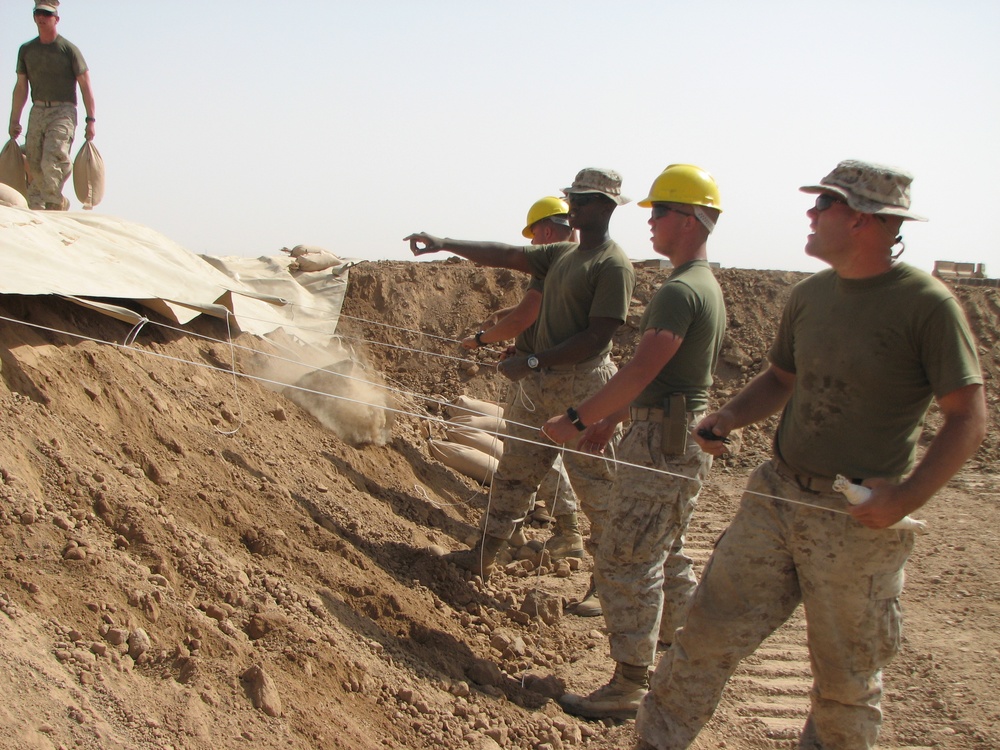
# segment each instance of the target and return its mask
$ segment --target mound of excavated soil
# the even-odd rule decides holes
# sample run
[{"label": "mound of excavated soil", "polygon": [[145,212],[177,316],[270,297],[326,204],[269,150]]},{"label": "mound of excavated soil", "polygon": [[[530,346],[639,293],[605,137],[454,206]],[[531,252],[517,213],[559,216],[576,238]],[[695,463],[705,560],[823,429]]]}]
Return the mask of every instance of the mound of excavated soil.
[{"label": "mound of excavated soil", "polygon": [[[584,592],[590,561],[573,570],[516,565],[483,586],[425,552],[430,544],[459,549],[472,536],[489,494],[429,457],[416,414],[435,416],[458,393],[502,400],[505,388],[484,351],[467,358],[456,345],[489,311],[518,299],[522,277],[449,260],[431,263],[367,263],[354,268],[340,329],[358,356],[353,375],[366,368],[375,384],[336,389],[357,401],[383,402],[382,378],[393,390],[390,417],[362,404],[326,410],[239,376],[265,373],[276,346],[243,334],[230,348],[223,323],[199,318],[184,335],[150,324],[129,349],[100,342],[125,342],[130,327],[55,298],[0,297],[0,404],[4,437],[0,445],[0,748],[156,748],[229,750],[239,748],[619,748],[632,743],[632,725],[583,722],[564,714],[553,699],[564,689],[587,692],[607,680],[610,670],[602,622],[560,615],[562,603]],[[1000,513],[997,509],[997,290],[959,287],[958,292],[979,337],[991,409],[991,435],[965,471],[921,513],[933,530],[917,544],[904,597],[907,626],[903,651],[886,675],[884,747],[992,748],[1000,746],[995,676],[1000,658],[1000,566],[996,559]],[[742,666],[697,747],[788,748],[802,719],[808,670],[799,615],[769,649]],[[799,274],[722,270],[731,326],[716,394],[724,399],[760,370],[782,303]],[[767,425],[745,431],[743,452],[716,467],[689,535],[690,552],[700,565],[731,514],[749,467],[766,455],[770,433]],[[616,338],[615,357],[629,355],[638,314],[665,271],[642,268],[632,316]],[[552,606],[549,623],[521,610],[527,598]],[[340,434],[373,441],[355,448],[328,428],[330,420],[350,423]]]}]

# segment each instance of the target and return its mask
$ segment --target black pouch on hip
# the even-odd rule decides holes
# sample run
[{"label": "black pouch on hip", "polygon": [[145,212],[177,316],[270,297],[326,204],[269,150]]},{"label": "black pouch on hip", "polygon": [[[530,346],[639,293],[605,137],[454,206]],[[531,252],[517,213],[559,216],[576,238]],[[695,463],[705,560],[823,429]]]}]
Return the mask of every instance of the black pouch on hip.
[{"label": "black pouch on hip", "polygon": [[664,455],[671,456],[682,455],[686,453],[688,434],[686,399],[683,394],[673,394],[664,400],[664,415],[661,430],[661,450]]}]

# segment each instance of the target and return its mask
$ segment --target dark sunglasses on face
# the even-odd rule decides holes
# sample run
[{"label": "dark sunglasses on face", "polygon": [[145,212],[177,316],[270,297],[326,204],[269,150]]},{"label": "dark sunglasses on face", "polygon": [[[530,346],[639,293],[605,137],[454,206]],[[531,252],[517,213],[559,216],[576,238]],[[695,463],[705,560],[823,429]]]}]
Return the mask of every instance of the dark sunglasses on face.
[{"label": "dark sunglasses on face", "polygon": [[821,194],[817,196],[814,207],[817,213],[820,213],[829,209],[833,204],[838,203],[847,205],[847,203],[844,199],[832,194]]},{"label": "dark sunglasses on face", "polygon": [[591,203],[598,199],[600,195],[596,193],[584,193],[580,194],[574,193],[567,194],[567,199],[570,204],[581,207]]},{"label": "dark sunglasses on face", "polygon": [[668,213],[673,212],[681,214],[685,216],[692,216],[692,214],[685,212],[663,203],[655,203],[652,207],[652,219],[659,219],[667,215]]},{"label": "dark sunglasses on face", "polygon": [[43,10],[39,9],[33,10],[33,16],[53,17],[56,14],[51,11]]}]

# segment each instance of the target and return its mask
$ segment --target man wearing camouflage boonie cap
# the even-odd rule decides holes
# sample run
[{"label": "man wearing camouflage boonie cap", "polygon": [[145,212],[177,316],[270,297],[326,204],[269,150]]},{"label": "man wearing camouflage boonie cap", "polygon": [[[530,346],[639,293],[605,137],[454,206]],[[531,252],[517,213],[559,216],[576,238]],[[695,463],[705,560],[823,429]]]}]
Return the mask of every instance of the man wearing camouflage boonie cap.
[{"label": "man wearing camouflage boonie cap", "polygon": [[[914,543],[912,531],[889,528],[925,503],[963,466],[985,436],[985,402],[976,346],[959,303],[941,281],[896,260],[902,221],[924,219],[910,211],[910,175],[897,169],[861,161],[844,161],[818,183],[800,189],[818,197],[807,213],[812,225],[805,252],[832,266],[800,282],[791,293],[769,354],[770,366],[723,407],[700,421],[697,428],[721,437],[782,409],[771,459],[753,472],[734,520],[718,542],[695,593],[686,622],[658,666],[637,717],[638,750],[680,750],[689,746],[713,713],[726,683],[743,658],[749,655],[803,603],[813,678],[809,714],[797,747],[810,750],[874,748],[881,724],[882,670],[900,649],[902,571]],[[924,416],[934,398],[944,420],[918,463],[915,456]],[[832,485],[837,474],[872,488],[870,498],[853,506]],[[697,438],[706,452],[720,453],[719,442]]]},{"label": "man wearing camouflage boonie cap", "polygon": [[[445,250],[483,265],[521,271],[543,279],[541,306],[533,338],[533,350],[501,361],[498,370],[516,384],[505,413],[509,436],[493,479],[489,512],[482,525],[483,534],[472,549],[450,553],[446,560],[486,579],[492,574],[498,556],[529,509],[531,496],[559,454],[555,446],[539,445],[537,431],[546,415],[581,400],[600,389],[617,370],[610,358],[613,334],[626,319],[635,283],[634,267],[622,248],[610,238],[609,223],[615,208],[630,201],[621,194],[621,176],[613,170],[588,168],[579,171],[572,185],[563,190],[569,205],[569,225],[579,231],[579,243],[566,242],[524,247],[491,242],[457,241],[420,232],[406,237],[415,256]],[[592,526],[587,546],[593,554],[601,535],[613,478],[611,466],[603,460],[567,451],[562,457],[573,487]]]}]

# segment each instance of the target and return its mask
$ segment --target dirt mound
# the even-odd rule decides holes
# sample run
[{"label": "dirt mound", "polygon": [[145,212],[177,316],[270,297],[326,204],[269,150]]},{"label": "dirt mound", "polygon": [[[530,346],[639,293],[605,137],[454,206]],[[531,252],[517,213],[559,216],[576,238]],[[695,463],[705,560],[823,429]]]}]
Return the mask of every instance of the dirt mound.
[{"label": "dirt mound", "polygon": [[[471,748],[629,747],[632,726],[585,722],[566,716],[552,699],[565,688],[587,692],[605,681],[610,671],[602,623],[560,615],[564,602],[583,593],[590,568],[557,569],[529,552],[487,586],[472,582],[425,551],[431,545],[458,549],[472,537],[488,493],[429,458],[416,415],[437,415],[459,393],[500,400],[504,394],[488,352],[464,355],[455,342],[491,310],[517,300],[524,280],[516,274],[448,261],[431,263],[367,263],[354,268],[340,329],[356,354],[352,375],[363,367],[396,415],[372,425],[362,404],[348,412],[347,443],[299,404],[248,376],[263,373],[275,347],[244,334],[230,348],[223,323],[199,318],[185,336],[150,323],[127,349],[128,326],[54,298],[0,297],[2,443],[0,450],[0,712],[3,748]],[[994,674],[1000,653],[1000,574],[994,555],[999,524],[994,477],[998,432],[995,424],[969,470],[926,512],[935,535],[918,544],[904,603],[913,633],[887,679],[886,746],[999,747]],[[716,396],[724,398],[760,370],[782,303],[799,274],[723,270],[730,328]],[[767,427],[746,431],[744,452],[717,468],[691,533],[700,563],[732,511],[748,467],[767,454]],[[753,688],[735,684],[698,747],[787,748],[781,728],[752,711]],[[979,337],[995,421],[998,295],[990,288],[958,288]],[[615,341],[615,357],[630,353],[640,310],[664,272],[642,268],[632,316]],[[522,609],[530,598],[547,601],[558,621],[551,625]],[[340,393],[370,393],[356,383]],[[532,529],[536,549],[547,534]]]}]

